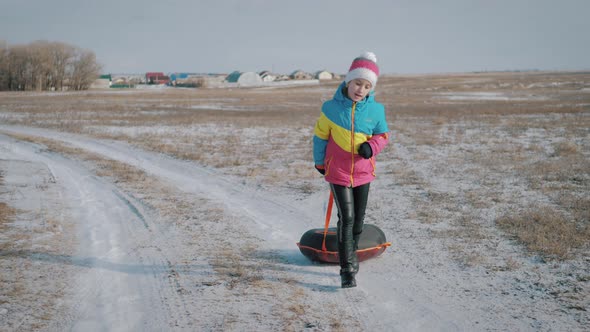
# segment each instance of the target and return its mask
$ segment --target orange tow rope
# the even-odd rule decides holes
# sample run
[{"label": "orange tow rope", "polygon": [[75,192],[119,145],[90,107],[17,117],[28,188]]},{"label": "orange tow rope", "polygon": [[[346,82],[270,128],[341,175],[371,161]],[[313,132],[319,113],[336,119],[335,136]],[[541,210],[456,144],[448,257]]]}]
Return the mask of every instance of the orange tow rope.
[{"label": "orange tow rope", "polygon": [[324,235],[322,245],[322,251],[327,251],[326,244],[326,238],[328,231],[329,226],[332,212],[333,202],[333,194],[332,190],[330,190],[328,206],[327,205],[327,210],[326,214],[325,223]]}]

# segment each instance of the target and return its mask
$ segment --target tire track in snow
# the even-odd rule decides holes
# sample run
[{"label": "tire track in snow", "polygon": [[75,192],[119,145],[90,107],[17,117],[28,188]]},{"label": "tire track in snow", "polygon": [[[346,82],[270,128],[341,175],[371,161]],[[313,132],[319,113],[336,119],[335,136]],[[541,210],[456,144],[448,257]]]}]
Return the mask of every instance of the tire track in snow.
[{"label": "tire track in snow", "polygon": [[149,227],[143,214],[137,209],[138,208],[119,192],[117,190],[113,189],[112,191],[114,195],[116,195],[120,200],[124,202],[133,214],[141,221],[146,229],[150,228]]},{"label": "tire track in snow", "polygon": [[[99,140],[78,135],[33,128],[0,126],[0,130],[64,141],[74,146],[136,167],[165,180],[184,192],[193,193],[224,203],[227,209],[255,223],[263,237],[267,249],[283,252],[288,260],[301,261],[298,251],[284,253],[285,243],[293,244],[298,241],[301,234],[316,224],[311,223],[310,211],[305,212],[276,196],[264,195],[245,186],[228,181],[212,171],[199,167],[194,164],[134,148],[124,143],[113,141]],[[333,276],[303,276],[301,283],[312,285],[314,297],[319,297],[334,305],[330,313],[338,312],[339,315],[348,316],[365,330],[381,327],[391,328],[393,326],[408,327],[412,329],[428,326],[428,322],[435,322],[439,330],[458,330],[462,329],[446,316],[448,312],[414,300],[414,296],[399,286],[394,287],[401,293],[395,294],[395,298],[383,298],[392,292],[383,293],[382,289],[390,289],[391,285],[380,276],[366,273],[361,276],[361,286],[348,292],[337,292],[339,278],[336,271]],[[319,282],[323,284],[332,286],[319,286]],[[383,302],[390,307],[382,307]],[[382,322],[383,316],[388,318]]]},{"label": "tire track in snow", "polygon": [[[177,307],[185,307],[184,301],[171,274],[171,262],[160,254],[159,243],[152,233],[150,222],[132,201],[110,184],[103,182],[76,163],[59,155],[42,151],[34,144],[20,142],[0,135],[0,144],[4,144],[12,158],[33,161],[47,165],[57,183],[63,188],[61,195],[73,218],[77,221],[80,245],[75,256],[62,258],[62,264],[68,264],[76,267],[78,272],[70,289],[71,294],[63,299],[63,307],[72,309],[63,320],[52,322],[51,330],[99,330],[120,331],[153,329],[164,330],[184,320],[183,313],[177,313]],[[55,258],[48,257],[54,262],[59,263]]]},{"label": "tire track in snow", "polygon": [[[197,167],[194,163],[186,162],[155,153],[144,151],[119,142],[94,139],[78,135],[36,128],[5,126],[0,126],[0,130],[20,134],[35,136],[62,141],[74,146],[141,169],[148,173],[167,180],[183,191],[202,195],[224,203],[230,210],[237,211],[249,218],[259,226],[261,230],[268,231],[269,236],[266,240],[282,247],[285,240],[295,243],[299,240],[299,234],[303,233],[310,225],[305,222],[308,214],[294,207],[279,197],[266,197],[257,192],[242,185],[231,182],[222,178],[219,174],[205,168]],[[282,220],[275,224],[274,220]]]},{"label": "tire track in snow", "polygon": [[[333,304],[331,312],[324,315],[330,318],[336,310],[344,321],[350,317],[355,324],[362,324],[362,319],[357,305],[349,302],[346,293],[334,291],[339,288],[339,278],[336,267],[333,274],[321,272],[322,278],[316,273],[309,275],[303,271],[309,268],[314,269],[313,265],[301,256],[295,245],[299,240],[301,234],[313,225],[309,222],[314,219],[308,215],[311,211],[305,211],[276,196],[265,195],[240,184],[226,180],[214,172],[191,163],[135,148],[123,143],[93,139],[77,135],[36,128],[0,126],[0,130],[12,133],[41,137],[66,142],[75,147],[133,166],[162,179],[184,192],[195,194],[224,204],[231,214],[240,216],[247,223],[252,223],[256,226],[258,235],[262,235],[264,249],[278,252],[289,261],[295,261],[297,265],[290,265],[289,269],[297,274],[302,273],[300,285],[312,285],[312,296],[322,298],[322,302]],[[285,251],[286,244],[294,248],[290,251]]]}]

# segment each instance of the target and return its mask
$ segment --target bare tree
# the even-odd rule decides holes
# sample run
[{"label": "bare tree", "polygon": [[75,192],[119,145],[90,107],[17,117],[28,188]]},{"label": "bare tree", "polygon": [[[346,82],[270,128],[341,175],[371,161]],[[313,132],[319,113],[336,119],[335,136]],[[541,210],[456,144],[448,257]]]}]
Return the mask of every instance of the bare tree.
[{"label": "bare tree", "polygon": [[82,50],[78,49],[71,65],[71,88],[75,90],[87,90],[90,86],[99,75],[101,68],[96,59],[94,52],[86,50]]},{"label": "bare tree", "polygon": [[4,90],[8,90],[8,47],[6,41],[2,40],[0,40],[0,91]]},{"label": "bare tree", "polygon": [[54,42],[51,50],[52,64],[53,62],[52,70],[52,82],[51,86],[57,90],[63,90],[64,86],[64,82],[66,78],[68,66],[70,65],[73,60],[75,53],[75,48],[72,46],[64,43]]},{"label": "bare tree", "polygon": [[91,51],[85,50],[60,42],[37,41],[27,45],[8,46],[5,42],[0,42],[0,90],[61,90],[65,88],[77,90],[88,89],[94,80],[98,77],[101,66],[97,63],[95,54]]},{"label": "bare tree", "polygon": [[50,85],[52,68],[51,49],[52,45],[46,41],[37,41],[29,45],[28,51],[29,53],[28,65],[30,69],[30,75],[31,89],[36,90],[48,90]]},{"label": "bare tree", "polygon": [[23,91],[27,89],[28,84],[27,79],[29,76],[27,75],[28,71],[27,65],[28,59],[28,52],[26,46],[21,45],[17,45],[10,48],[8,52],[7,60],[8,70],[8,89],[11,90]]}]

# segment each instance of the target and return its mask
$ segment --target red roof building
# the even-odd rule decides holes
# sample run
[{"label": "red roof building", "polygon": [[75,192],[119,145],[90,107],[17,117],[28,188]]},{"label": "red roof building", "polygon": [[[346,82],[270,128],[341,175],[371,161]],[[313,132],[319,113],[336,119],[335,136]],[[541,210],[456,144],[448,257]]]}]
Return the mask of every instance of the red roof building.
[{"label": "red roof building", "polygon": [[171,79],[162,72],[147,72],[145,76],[147,85],[148,84],[167,84],[170,80]]}]

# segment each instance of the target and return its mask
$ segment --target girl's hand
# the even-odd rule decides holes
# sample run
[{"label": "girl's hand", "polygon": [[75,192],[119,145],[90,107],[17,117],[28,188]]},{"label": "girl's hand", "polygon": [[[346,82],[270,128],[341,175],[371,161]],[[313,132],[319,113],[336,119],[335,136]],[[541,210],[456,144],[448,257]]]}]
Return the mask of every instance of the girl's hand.
[{"label": "girl's hand", "polygon": [[325,175],[325,170],[324,165],[315,165],[315,169],[320,173],[323,175]]},{"label": "girl's hand", "polygon": [[369,143],[367,142],[365,142],[360,145],[358,150],[358,154],[365,159],[368,159],[372,157],[373,153],[372,149]]}]

